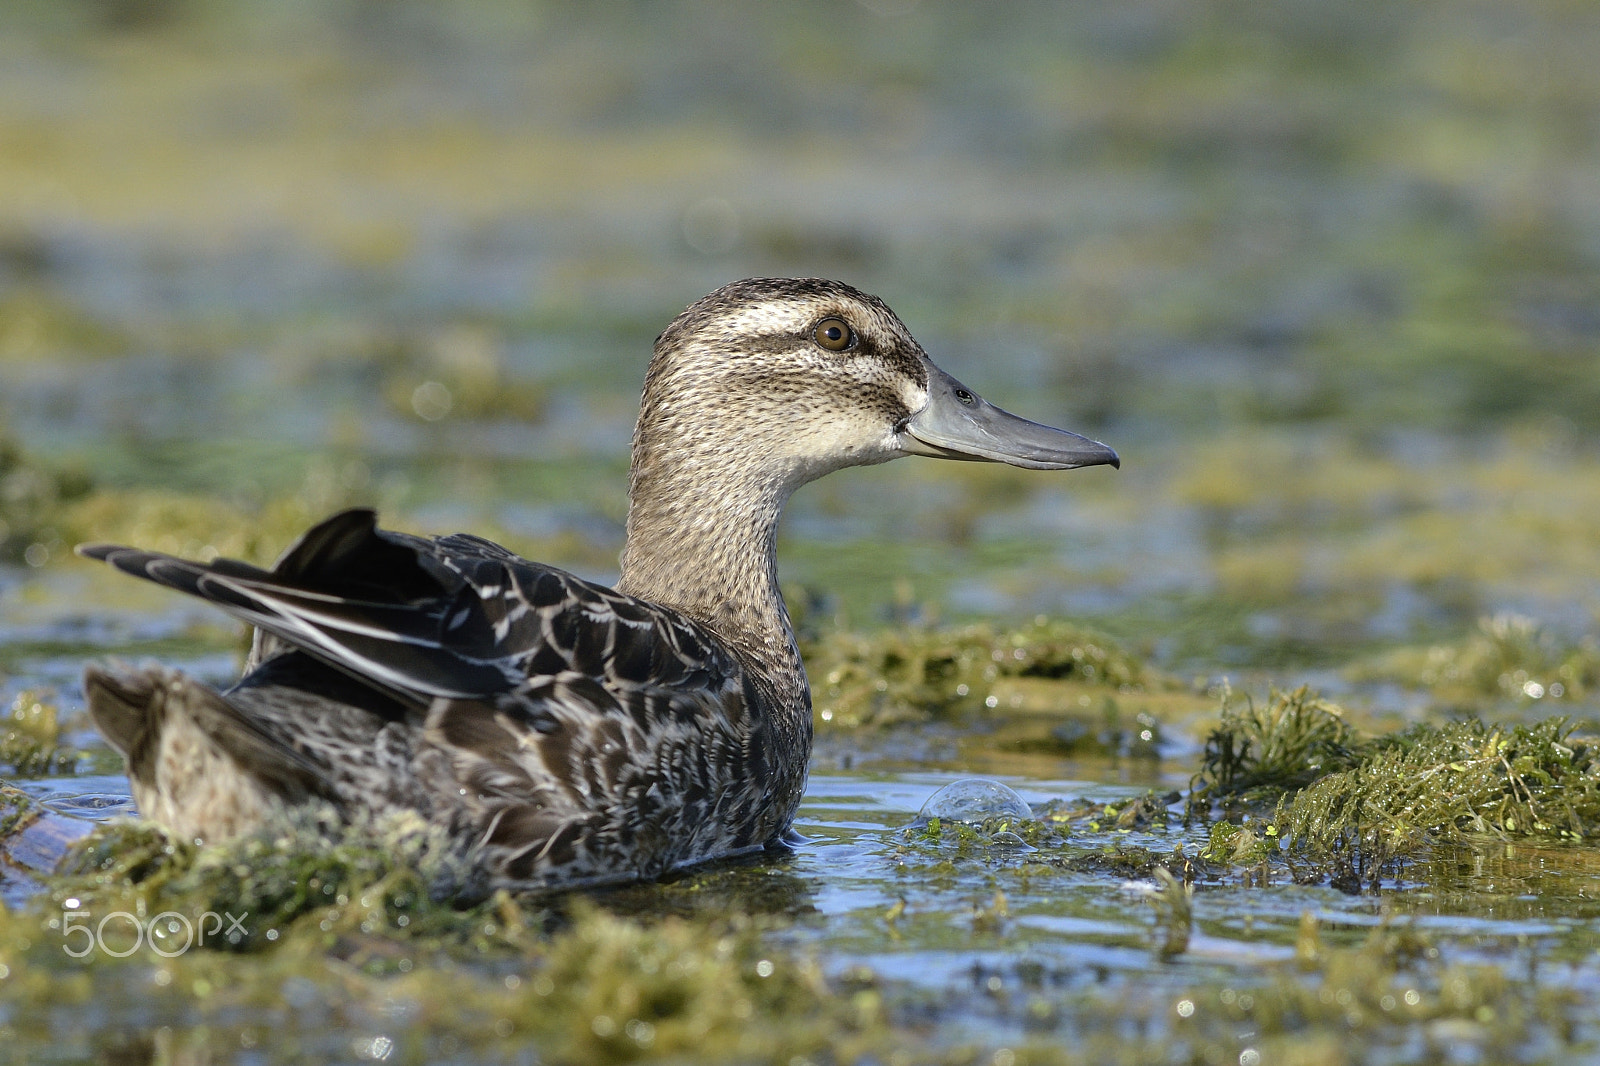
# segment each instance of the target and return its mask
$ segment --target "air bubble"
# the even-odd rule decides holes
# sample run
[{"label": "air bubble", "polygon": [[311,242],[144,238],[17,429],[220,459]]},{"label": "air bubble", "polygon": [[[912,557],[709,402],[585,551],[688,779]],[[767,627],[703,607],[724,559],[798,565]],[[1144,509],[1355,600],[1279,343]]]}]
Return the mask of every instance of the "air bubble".
[{"label": "air bubble", "polygon": [[925,802],[913,824],[925,824],[935,817],[943,821],[976,823],[992,818],[1013,818],[1021,820],[1032,820],[1033,816],[1030,806],[1020,795],[1010,788],[996,781],[975,778],[956,781],[939,789]]}]

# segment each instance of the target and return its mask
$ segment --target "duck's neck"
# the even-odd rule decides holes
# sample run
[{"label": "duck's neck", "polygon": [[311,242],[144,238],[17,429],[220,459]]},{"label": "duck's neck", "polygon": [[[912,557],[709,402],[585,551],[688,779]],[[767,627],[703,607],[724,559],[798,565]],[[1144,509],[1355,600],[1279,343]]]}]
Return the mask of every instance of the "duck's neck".
[{"label": "duck's neck", "polygon": [[781,687],[805,689],[804,676],[787,610],[780,594],[776,568],[776,534],[781,511],[791,489],[784,479],[728,460],[728,454],[702,454],[681,444],[672,449],[636,448],[625,543],[618,590],[675,609],[705,625]]}]

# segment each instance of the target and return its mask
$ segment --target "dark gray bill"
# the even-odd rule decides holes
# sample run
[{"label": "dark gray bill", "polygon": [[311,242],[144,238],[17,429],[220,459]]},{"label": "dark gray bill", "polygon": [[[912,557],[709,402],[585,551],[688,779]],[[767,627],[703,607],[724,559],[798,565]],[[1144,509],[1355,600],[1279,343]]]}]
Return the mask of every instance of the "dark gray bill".
[{"label": "dark gray bill", "polygon": [[1106,464],[1119,468],[1121,462],[1115,451],[1101,443],[1073,433],[1048,427],[1019,417],[990,404],[929,363],[929,402],[923,410],[912,417],[900,432],[900,446],[908,453],[960,460],[1000,462],[1024,468],[1050,470]]}]

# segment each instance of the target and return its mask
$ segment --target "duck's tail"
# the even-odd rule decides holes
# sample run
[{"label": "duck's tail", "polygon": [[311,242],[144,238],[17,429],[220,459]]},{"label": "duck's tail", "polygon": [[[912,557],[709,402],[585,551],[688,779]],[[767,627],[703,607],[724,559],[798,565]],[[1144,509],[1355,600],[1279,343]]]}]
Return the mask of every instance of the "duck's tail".
[{"label": "duck's tail", "polygon": [[324,774],[312,761],[275,737],[213,689],[177,671],[158,667],[94,666],[86,668],[84,686],[91,718],[126,761],[132,792],[142,815],[185,839],[214,841],[232,837],[257,827],[270,811],[326,792]]},{"label": "duck's tail", "polygon": [[[222,557],[206,564],[146,550],[109,544],[84,544],[75,548],[79,555],[109,563],[118,570],[206,600],[281,642],[265,650],[259,641],[250,663],[252,668],[283,646],[297,648],[415,708],[425,708],[435,697],[466,698],[511,691],[522,675],[505,663],[506,651],[498,646],[494,622],[476,588],[435,557],[427,540],[377,529],[375,512],[360,507],[333,515],[304,534],[270,570]],[[501,585],[502,562],[484,560]]]}]

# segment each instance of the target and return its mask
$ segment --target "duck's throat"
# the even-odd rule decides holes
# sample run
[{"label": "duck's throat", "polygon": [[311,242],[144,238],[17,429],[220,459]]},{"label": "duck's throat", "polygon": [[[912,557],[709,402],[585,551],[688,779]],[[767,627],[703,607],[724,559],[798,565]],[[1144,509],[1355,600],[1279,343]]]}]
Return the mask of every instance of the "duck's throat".
[{"label": "duck's throat", "polygon": [[706,625],[730,643],[787,666],[790,658],[798,669],[792,631],[778,585],[776,566],[776,531],[788,490],[779,482],[755,478],[705,480],[692,465],[687,470],[635,472],[631,489],[626,542],[622,556],[619,591],[673,608]]}]

